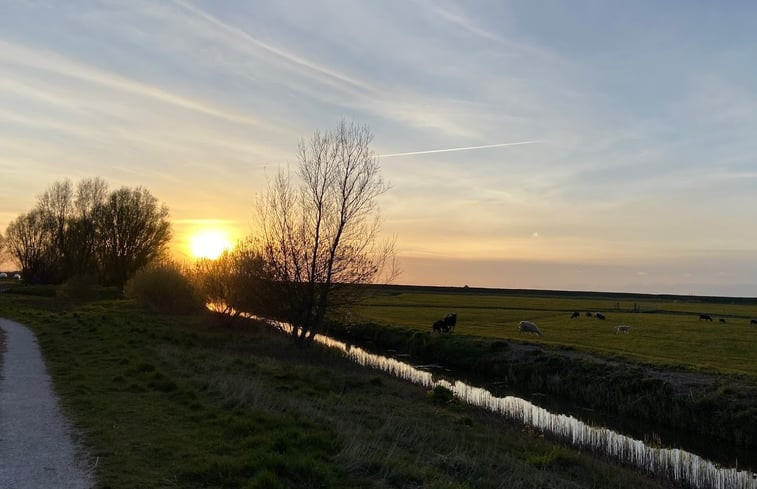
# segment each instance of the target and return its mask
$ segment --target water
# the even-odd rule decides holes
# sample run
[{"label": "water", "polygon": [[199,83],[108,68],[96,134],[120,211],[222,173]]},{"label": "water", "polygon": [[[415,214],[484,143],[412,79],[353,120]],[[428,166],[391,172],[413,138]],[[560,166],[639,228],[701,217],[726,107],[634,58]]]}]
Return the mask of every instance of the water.
[{"label": "water", "polygon": [[[370,353],[358,347],[321,335],[316,335],[315,341],[329,347],[338,349],[348,358],[363,366],[374,368],[429,389],[439,386],[447,388],[459,399],[469,404],[500,414],[520,423],[530,426],[564,440],[575,446],[601,453],[655,476],[664,477],[697,489],[757,489],[757,474],[733,468],[725,468],[683,449],[655,447],[607,428],[592,426],[572,416],[561,414],[555,414],[524,399],[512,396],[497,397],[486,389],[469,385],[463,382],[435,379],[433,374],[396,359]],[[277,323],[278,328],[286,330],[288,326]]]},{"label": "water", "polygon": [[[700,456],[682,449],[656,447],[639,440],[604,427],[592,426],[570,415],[553,413],[522,398],[511,396],[498,397],[484,388],[472,386],[458,380],[436,379],[431,372],[421,370],[407,363],[385,356],[374,354],[323,335],[315,335],[315,341],[326,346],[340,350],[348,358],[363,366],[380,370],[428,389],[441,386],[450,390],[455,397],[467,403],[502,415],[510,419],[564,440],[576,447],[587,449],[600,453],[653,475],[667,478],[681,484],[698,489],[757,489],[757,474],[735,468],[723,467]],[[269,321],[274,327],[286,332],[292,327],[283,323]]]},{"label": "water", "polygon": [[[438,375],[449,380],[453,376],[469,384],[485,387],[496,396],[502,397],[509,395],[523,398],[552,412],[558,412],[572,416],[593,426],[600,425],[634,438],[644,440],[648,444],[656,446],[678,447],[692,452],[721,466],[738,467],[751,472],[757,468],[757,454],[752,450],[730,444],[720,439],[694,434],[684,430],[676,429],[664,424],[656,423],[652,420],[639,421],[634,418],[606,413],[583,407],[557,397],[545,394],[521,391],[508,386],[501,382],[494,382],[489,378],[466,375],[462,377],[447,369],[443,372],[437,369]],[[416,368],[425,368],[416,364]]]}]

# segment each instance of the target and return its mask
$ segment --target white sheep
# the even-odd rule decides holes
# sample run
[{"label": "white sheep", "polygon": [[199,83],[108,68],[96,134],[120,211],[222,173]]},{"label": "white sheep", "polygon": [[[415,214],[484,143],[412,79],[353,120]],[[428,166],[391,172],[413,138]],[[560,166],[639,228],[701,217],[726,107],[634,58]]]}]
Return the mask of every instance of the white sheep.
[{"label": "white sheep", "polygon": [[541,337],[542,334],[538,327],[532,322],[523,320],[525,321],[520,321],[519,326],[519,331],[522,335],[522,333],[534,333]]}]

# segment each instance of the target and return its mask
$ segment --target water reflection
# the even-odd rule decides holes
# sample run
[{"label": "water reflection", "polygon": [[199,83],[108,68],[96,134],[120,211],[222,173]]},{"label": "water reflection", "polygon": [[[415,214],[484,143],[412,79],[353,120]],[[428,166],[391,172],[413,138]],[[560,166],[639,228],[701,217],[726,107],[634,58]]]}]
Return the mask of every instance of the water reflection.
[{"label": "water reflection", "polygon": [[[434,374],[393,358],[367,352],[359,347],[345,343],[323,335],[315,335],[315,342],[338,349],[348,358],[361,365],[377,369],[429,389],[439,386],[447,388],[459,399],[467,403],[505,416],[515,421],[535,428],[569,442],[573,446],[593,450],[635,467],[642,471],[699,489],[757,489],[757,479],[755,474],[735,468],[724,468],[697,455],[681,449],[656,447],[606,428],[592,426],[570,415],[555,414],[522,398],[511,396],[498,397],[485,389],[469,385],[459,380],[435,379]],[[290,328],[287,324],[269,321],[271,325],[285,332]]]},{"label": "water reflection", "polygon": [[[692,452],[723,466],[736,466],[751,471],[757,467],[757,453],[713,437],[699,435],[650,420],[640,421],[632,417],[598,411],[589,407],[582,406],[558,397],[538,392],[531,392],[515,389],[506,382],[494,382],[490,379],[467,375],[458,379],[470,384],[484,387],[497,396],[511,395],[523,398],[552,412],[567,414],[594,426],[601,425],[634,438],[644,440],[648,445],[657,446],[678,447]],[[454,372],[443,374],[455,376]]]},{"label": "water reflection", "polygon": [[[381,370],[429,389],[440,386],[450,389],[456,397],[470,404],[497,413],[565,440],[577,447],[586,448],[602,453],[646,472],[697,488],[708,489],[757,489],[757,480],[753,473],[732,468],[724,468],[695,454],[679,449],[653,447],[644,442],[605,428],[591,426],[572,416],[552,413],[526,400],[512,396],[498,397],[485,389],[468,385],[464,382],[435,379],[431,372],[421,370],[396,359],[370,353],[358,347],[321,335],[316,335],[315,340],[324,345],[341,350],[347,357],[361,365]],[[278,323],[277,327],[285,331],[287,326]]]}]

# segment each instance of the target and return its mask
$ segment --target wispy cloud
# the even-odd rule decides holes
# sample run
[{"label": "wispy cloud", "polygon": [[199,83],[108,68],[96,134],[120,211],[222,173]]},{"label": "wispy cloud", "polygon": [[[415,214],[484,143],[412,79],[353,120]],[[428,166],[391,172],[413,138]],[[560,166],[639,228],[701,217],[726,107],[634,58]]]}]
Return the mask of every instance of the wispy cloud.
[{"label": "wispy cloud", "polygon": [[371,89],[368,84],[360,80],[350,77],[327,66],[322,65],[269,43],[261,41],[250,34],[243,29],[223,21],[203,10],[182,0],[173,0],[173,3],[200,17],[216,27],[228,32],[240,39],[281,58],[293,64],[306,68],[331,79],[336,80],[361,89]]},{"label": "wispy cloud", "polygon": [[[10,66],[25,66],[32,69],[50,73],[106,87],[121,92],[147,98],[178,107],[236,123],[256,126],[269,125],[269,123],[252,117],[248,114],[242,114],[216,107],[210,104],[158,87],[123,77],[97,68],[48,50],[40,50],[13,43],[0,39],[0,63]],[[27,94],[35,93],[27,90]]]},{"label": "wispy cloud", "polygon": [[[200,21],[206,26],[197,26],[205,31],[203,35],[221,41],[225,49],[240,53],[238,75],[249,79],[253,74],[244,72],[244,67],[252,61],[269,64],[292,75],[280,77],[276,82],[279,87],[284,87],[297,94],[304,100],[316,100],[328,107],[341,107],[339,114],[349,113],[370,114],[374,117],[391,120],[408,126],[412,129],[443,131],[446,135],[477,140],[477,131],[473,128],[465,126],[463,110],[473,118],[476,108],[467,106],[474,105],[446,96],[439,96],[429,92],[428,87],[418,86],[406,79],[401,78],[390,84],[380,82],[364,73],[358,74],[351,73],[342,68],[318,59],[318,55],[306,53],[312,46],[298,46],[299,50],[288,47],[286,38],[278,42],[262,40],[245,29],[184,0],[173,0],[173,4],[177,6],[195,22]],[[180,12],[161,12],[166,21],[173,22]],[[387,22],[392,22],[391,18],[377,17],[370,20],[380,25],[388,26]],[[421,67],[398,66],[394,69],[409,69],[416,70]],[[339,12],[334,9],[333,18],[338,18]],[[327,5],[318,10],[328,10]],[[322,28],[328,31],[328,26]]]},{"label": "wispy cloud", "polygon": [[433,10],[441,17],[447,21],[473,34],[481,37],[490,41],[503,42],[503,38],[487,30],[479,25],[473,20],[459,11],[460,10],[454,10],[449,6],[438,6]]}]

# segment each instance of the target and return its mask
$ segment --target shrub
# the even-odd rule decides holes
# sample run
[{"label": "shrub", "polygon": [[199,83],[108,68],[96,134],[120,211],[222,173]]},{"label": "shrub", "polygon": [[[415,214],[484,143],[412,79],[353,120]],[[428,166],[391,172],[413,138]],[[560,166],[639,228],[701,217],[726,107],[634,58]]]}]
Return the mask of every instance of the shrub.
[{"label": "shrub", "polygon": [[94,289],[97,283],[96,277],[92,275],[76,275],[69,279],[57,288],[56,295],[65,299],[76,301],[84,301],[89,299],[93,296]]},{"label": "shrub", "polygon": [[582,459],[574,452],[561,446],[552,446],[548,452],[536,455],[529,456],[526,461],[528,464],[543,467],[553,467],[557,466],[567,468],[578,465],[582,465],[583,463]]},{"label": "shrub", "polygon": [[168,262],[152,264],[141,269],[126,284],[124,291],[126,297],[133,300],[141,306],[158,312],[183,314],[195,312],[202,309],[204,305],[200,296],[194,285],[176,264]]},{"label": "shrub", "polygon": [[428,400],[435,404],[446,404],[450,403],[454,400],[454,396],[452,392],[448,389],[442,386],[438,385],[432,389],[427,392],[426,396]]}]

